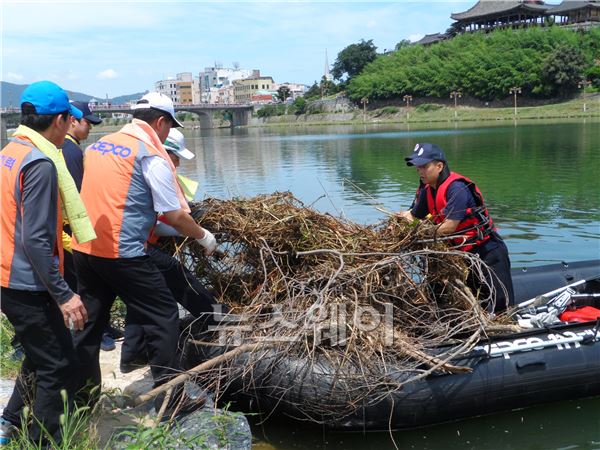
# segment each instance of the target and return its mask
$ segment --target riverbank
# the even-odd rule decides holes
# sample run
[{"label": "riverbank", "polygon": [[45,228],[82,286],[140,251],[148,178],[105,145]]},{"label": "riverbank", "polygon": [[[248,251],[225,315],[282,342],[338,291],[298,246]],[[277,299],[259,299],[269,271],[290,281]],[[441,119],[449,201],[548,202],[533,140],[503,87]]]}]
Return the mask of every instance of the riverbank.
[{"label": "riverbank", "polygon": [[[114,351],[100,351],[100,363],[103,385],[103,398],[91,416],[85,415],[76,420],[76,426],[82,427],[69,448],[80,449],[108,448],[119,449],[145,448],[172,449],[224,449],[249,450],[252,445],[252,437],[249,425],[244,415],[217,408],[209,394],[202,408],[178,420],[171,427],[166,423],[156,424],[153,403],[149,402],[136,408],[126,407],[132,399],[152,389],[152,378],[148,366],[125,374],[119,368],[121,342],[117,342]],[[0,411],[4,409],[12,392],[20,361],[11,358],[12,350],[10,343],[11,331],[6,325],[6,321],[2,319],[1,337],[3,345],[1,350],[2,371],[0,379]],[[26,443],[19,441],[9,448],[30,448],[20,446]]]},{"label": "riverbank", "polygon": [[[247,127],[274,127],[281,126],[382,124],[413,124],[438,126],[444,124],[461,123],[465,122],[476,123],[527,121],[547,121],[573,119],[600,119],[600,94],[587,95],[586,99],[579,98],[565,102],[545,105],[517,107],[516,117],[514,108],[458,106],[455,110],[452,106],[433,103],[427,103],[412,107],[390,105],[379,108],[365,110],[358,108],[352,110],[324,112],[298,115],[290,114],[260,118],[254,114],[249,120]],[[114,125],[97,125],[93,129],[93,134],[102,134],[115,132],[121,129],[124,124]],[[198,129],[198,121],[184,121],[185,130]]]},{"label": "riverbank", "polygon": [[391,123],[410,124],[427,124],[463,122],[510,122],[527,120],[538,121],[544,121],[560,119],[600,119],[600,94],[587,95],[585,100],[580,98],[561,103],[537,106],[517,106],[516,113],[514,108],[503,108],[460,106],[455,107],[433,103],[421,104],[415,107],[397,106],[389,106],[373,109],[356,109],[350,112],[331,112],[295,115],[291,114],[261,118],[252,116],[248,125],[251,127],[291,125],[371,124]]}]

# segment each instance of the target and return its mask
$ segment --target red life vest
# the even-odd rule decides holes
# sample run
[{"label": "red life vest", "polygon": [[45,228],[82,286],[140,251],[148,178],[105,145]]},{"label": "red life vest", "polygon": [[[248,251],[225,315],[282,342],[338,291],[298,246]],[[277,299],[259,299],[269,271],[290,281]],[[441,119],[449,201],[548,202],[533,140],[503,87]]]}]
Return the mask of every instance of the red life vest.
[{"label": "red life vest", "polygon": [[586,322],[600,319],[600,309],[595,308],[590,306],[584,306],[573,310],[568,310],[562,313],[559,317],[560,320],[564,322]]},{"label": "red life vest", "polygon": [[474,182],[467,178],[455,172],[451,172],[438,188],[434,200],[431,187],[426,184],[427,201],[428,209],[434,223],[442,224],[446,217],[443,211],[448,202],[447,193],[449,186],[456,181],[463,181],[469,189],[476,203],[476,208],[467,208],[465,217],[458,225],[454,234],[460,235],[451,241],[453,245],[464,251],[468,251],[490,239],[491,234],[496,230],[490,217],[481,192]]}]

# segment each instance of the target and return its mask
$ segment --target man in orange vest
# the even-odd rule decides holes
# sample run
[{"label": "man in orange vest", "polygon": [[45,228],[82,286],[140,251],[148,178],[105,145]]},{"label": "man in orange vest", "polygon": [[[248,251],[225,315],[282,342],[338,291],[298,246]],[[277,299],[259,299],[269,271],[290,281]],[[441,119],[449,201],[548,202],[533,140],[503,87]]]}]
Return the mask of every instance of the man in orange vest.
[{"label": "man in orange vest", "polygon": [[66,92],[57,85],[48,81],[40,81],[27,87],[21,97],[21,124],[6,147],[0,153],[0,162],[2,218],[0,222],[0,247],[1,265],[0,278],[2,302],[0,308],[14,327],[16,336],[22,344],[25,356],[15,388],[0,420],[0,444],[8,442],[12,431],[21,425],[21,414],[26,401],[33,399],[33,420],[29,429],[29,436],[32,441],[46,445],[50,438],[60,443],[59,417],[64,412],[60,391],[65,388],[68,396],[67,406],[70,406],[77,380],[78,364],[69,328],[83,329],[87,316],[86,310],[78,295],[73,292],[62,277],[62,220],[58,173],[49,151],[57,154],[68,130],[70,115],[81,119],[82,113],[70,104]]},{"label": "man in orange vest", "polygon": [[[73,179],[78,191],[80,191],[83,177],[83,151],[81,147],[81,142],[85,141],[88,137],[92,127],[102,123],[102,119],[98,116],[92,113],[87,102],[80,101],[70,102],[83,113],[82,119],[71,118],[69,129],[63,145],[61,149],[67,168]],[[64,255],[64,277],[72,290],[77,291],[77,282],[70,245],[71,231],[69,225],[65,223],[64,230],[65,232],[63,244],[66,251]],[[101,345],[102,350],[109,351],[115,349],[115,343],[113,338],[109,335],[108,330],[105,330]]]},{"label": "man in orange vest", "polygon": [[[160,271],[163,276],[168,287],[176,301],[188,311],[194,318],[194,333],[202,333],[219,323],[219,319],[229,311],[227,305],[219,304],[212,293],[208,291],[200,281],[176,258],[161,249],[159,243],[161,237],[180,237],[179,233],[160,216],[148,240],[147,253],[151,261]],[[143,328],[136,323],[135,317],[128,313],[125,322],[124,338],[121,350],[120,371],[126,373],[146,365],[148,361],[145,348],[146,344]],[[165,149],[176,169],[180,164],[180,159],[190,160],[195,157],[194,153],[185,147],[185,136],[177,128],[172,128],[164,144]],[[179,346],[184,349],[183,341]]]},{"label": "man in orange vest", "polygon": [[[486,206],[482,194],[474,182],[463,176],[450,170],[444,153],[436,144],[420,143],[415,146],[413,153],[405,159],[408,166],[415,166],[421,183],[411,210],[400,213],[401,216],[411,221],[428,217],[438,225],[437,234],[454,238],[448,241],[449,245],[457,249],[477,254],[491,269],[487,282],[493,287],[495,294],[495,312],[499,312],[514,304],[514,295],[507,247],[497,232]],[[470,277],[468,285],[475,291],[482,288]],[[490,293],[484,291],[484,296]]]},{"label": "man in orange vest", "polygon": [[215,236],[195,223],[176,177],[175,169],[163,146],[172,126],[182,126],[176,119],[173,104],[169,98],[159,93],[148,93],[134,106],[133,121],[118,132],[104,137],[86,149],[81,195],[97,235],[97,240],[83,244],[73,241],[73,253],[81,297],[88,311],[89,321],[84,330],[74,335],[75,346],[83,368],[83,378],[93,386],[100,385],[99,349],[103,331],[108,323],[112,304],[117,295],[125,302],[128,312],[134,315],[148,339],[147,349],[155,386],[164,383],[177,372],[178,307],[160,272],[147,256],[145,246],[148,235],[156,220],[157,213],[162,213],[173,227],[182,235],[194,238],[204,247],[206,254],[211,254],[217,247]]}]

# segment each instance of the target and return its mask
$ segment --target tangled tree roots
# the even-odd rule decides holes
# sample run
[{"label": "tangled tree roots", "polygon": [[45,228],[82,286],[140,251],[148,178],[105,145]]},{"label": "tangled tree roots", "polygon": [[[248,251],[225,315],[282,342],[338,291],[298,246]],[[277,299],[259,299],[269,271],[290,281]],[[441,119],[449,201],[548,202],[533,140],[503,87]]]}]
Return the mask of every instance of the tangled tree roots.
[{"label": "tangled tree roots", "polygon": [[[494,289],[484,281],[488,269],[475,255],[450,249],[434,238],[435,227],[425,222],[411,224],[395,216],[374,226],[363,226],[311,210],[287,192],[245,199],[225,200],[209,199],[193,205],[193,215],[199,223],[216,235],[221,251],[207,258],[196,241],[172,242],[169,247],[200,279],[213,288],[219,301],[230,306],[231,314],[225,318],[218,334],[221,343],[230,346],[263,342],[268,350],[246,354],[243,365],[238,363],[219,370],[226,380],[266,380],[265,373],[283,359],[303,362],[297,376],[280,385],[281,395],[294,384],[311,382],[305,370],[326,363],[335,372],[328,391],[315,400],[298,399],[298,410],[311,418],[334,419],[349,413],[366,401],[373,401],[411,381],[436,371],[458,372],[469,370],[449,363],[453,357],[472,348],[485,332],[490,317],[479,305],[493,305]],[[469,272],[482,288],[473,294],[465,285]],[[402,382],[389,378],[391,372],[403,373]],[[442,352],[438,346],[449,343],[457,344]]]}]

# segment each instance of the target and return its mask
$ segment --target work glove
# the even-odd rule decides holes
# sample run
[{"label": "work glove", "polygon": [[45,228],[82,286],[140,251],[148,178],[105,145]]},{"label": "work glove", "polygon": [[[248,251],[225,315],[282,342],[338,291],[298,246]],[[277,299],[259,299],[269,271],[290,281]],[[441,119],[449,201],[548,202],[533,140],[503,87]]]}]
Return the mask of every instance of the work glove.
[{"label": "work glove", "polygon": [[217,247],[217,243],[216,239],[212,233],[204,228],[204,237],[200,239],[197,239],[197,241],[205,250],[204,252],[206,256],[210,256],[214,252]]}]

